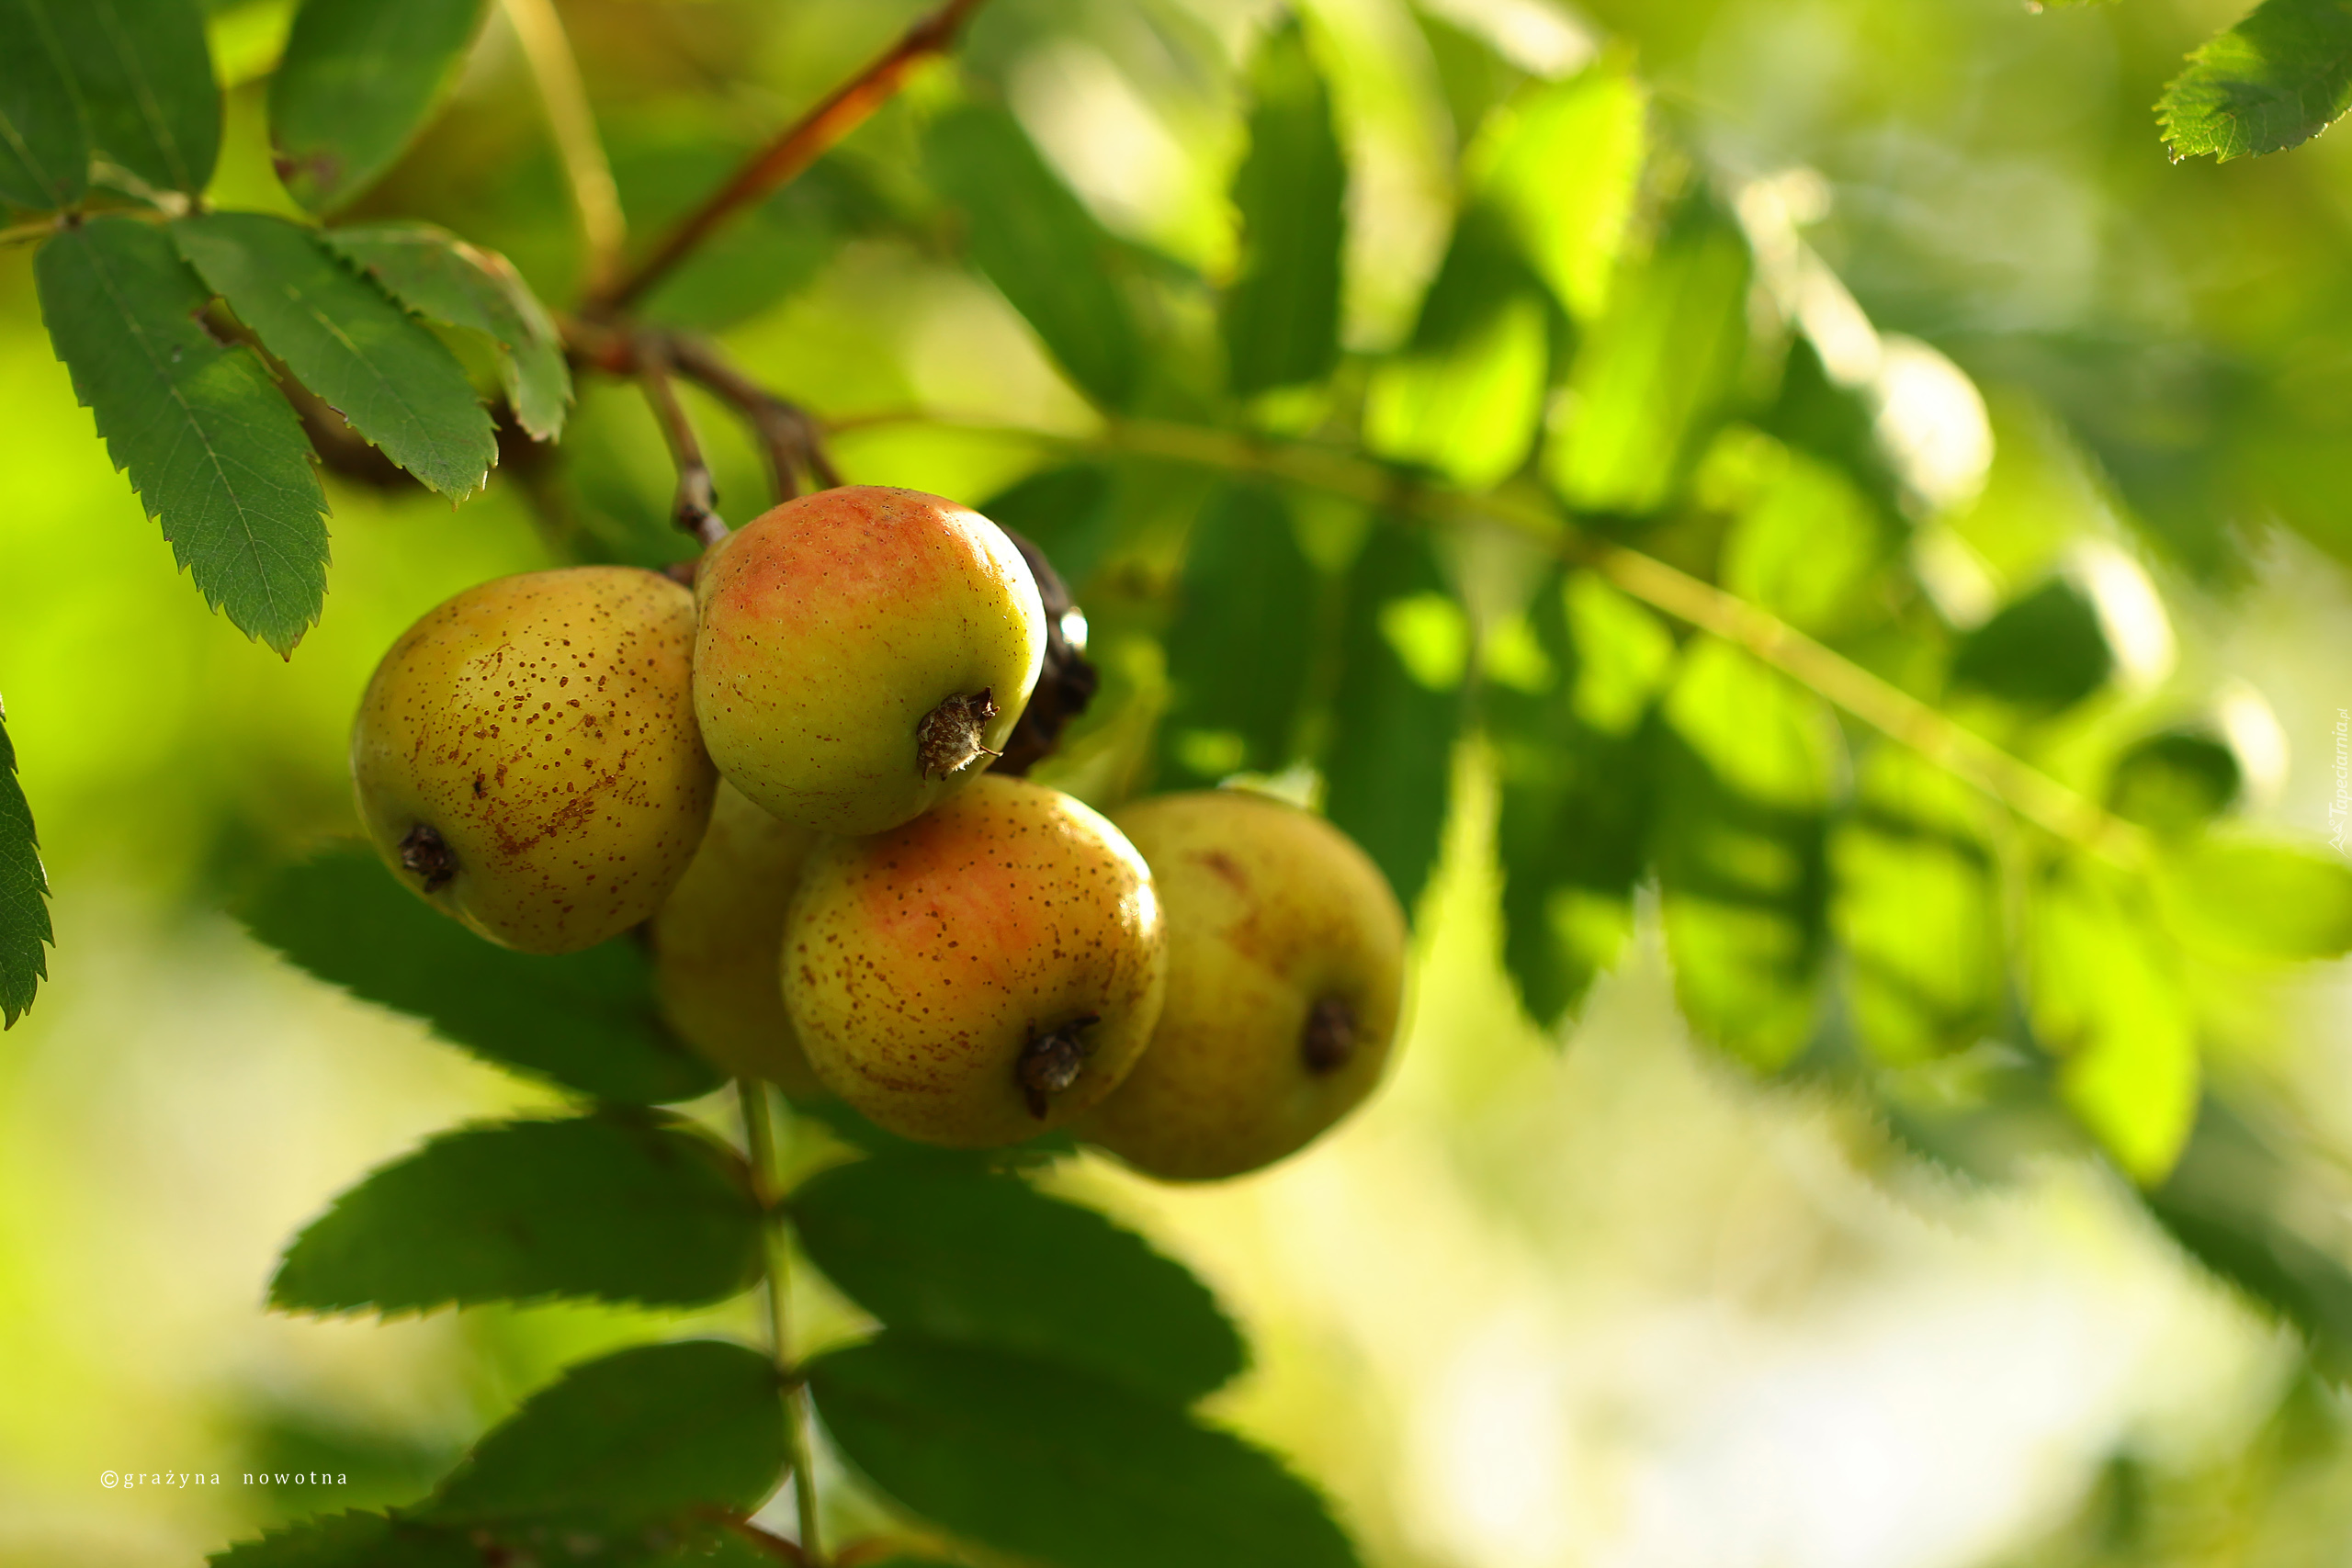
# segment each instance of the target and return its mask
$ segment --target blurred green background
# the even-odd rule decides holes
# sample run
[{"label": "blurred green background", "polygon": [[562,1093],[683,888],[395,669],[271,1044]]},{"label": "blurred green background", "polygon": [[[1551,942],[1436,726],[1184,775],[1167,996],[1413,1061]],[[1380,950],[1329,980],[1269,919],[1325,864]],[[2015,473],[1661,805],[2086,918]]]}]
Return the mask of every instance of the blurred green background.
[{"label": "blurred green background", "polygon": [[[2105,1173],[2052,1159],[2007,1187],[1977,1187],[1895,1156],[1869,1116],[1826,1091],[1758,1085],[1686,1035],[1652,925],[1560,1047],[1522,1020],[1498,963],[1492,768],[1473,748],[1419,927],[1411,1035],[1394,1081],[1369,1111],[1302,1159],[1219,1189],[1155,1189],[1090,1160],[1057,1179],[1144,1225],[1215,1282],[1256,1339],[1259,1367],[1216,1411],[1297,1457],[1383,1567],[1837,1568],[2135,1562],[2339,1563],[2352,1551],[2352,1409],[2308,1376],[2282,1334],[2185,1262]],[[23,248],[1,252],[0,683],[57,896],[51,981],[0,1051],[0,1564],[184,1565],[258,1522],[415,1495],[486,1424],[567,1360],[675,1325],[616,1311],[483,1309],[385,1325],[267,1316],[261,1292],[284,1237],[365,1170],[452,1121],[535,1103],[535,1091],[279,964],[220,912],[258,873],[354,825],[341,748],[360,683],[399,628],[459,587],[551,558],[511,478],[460,509],[332,479],[335,558],[325,619],[288,662],[248,643],[188,590],[50,355]],[[1655,87],[1664,122],[1725,179],[1782,206],[1880,328],[1923,342],[1922,471],[1948,478],[1920,569],[1940,595],[2001,598],[2064,559],[2165,593],[2115,636],[2130,679],[2092,727],[2177,714],[2228,733],[2256,820],[2317,842],[2337,787],[2334,725],[2352,696],[2352,138],[2226,167],[2166,164],[2147,108],[2187,50],[2237,16],[2235,4],[2150,0],[2032,14],[2013,0],[1430,0],[1303,3],[1354,164],[1347,341],[1380,348],[1402,336],[1446,237],[1461,129],[1513,84],[1625,51]],[[890,111],[664,294],[769,382],[832,415],[925,406],[1055,430],[1085,415],[1005,303],[900,212],[892,174],[912,127]],[[1240,142],[1238,73],[1267,6],[1238,0],[996,0],[965,55],[1113,230],[1212,273],[1232,264],[1223,204]],[[644,233],[922,10],[900,0],[598,0],[565,6],[636,229]],[[432,216],[512,255],[551,299],[571,281],[562,187],[518,53],[498,17],[448,111],[370,206]],[[2216,1074],[2295,1112],[2328,1167],[2352,1169],[2352,992],[2339,965],[2247,1006]],[[633,395],[589,388],[560,508],[605,549],[658,541],[666,460]],[[1024,445],[891,424],[842,436],[846,475],[982,501],[1040,464]],[[234,87],[218,200],[290,209],[269,174],[257,96],[288,7],[217,7],[215,49]],[[752,453],[710,418],[723,501],[761,494]],[[104,1472],[220,1474],[223,1486],[104,1488]],[[347,1475],[344,1487],[241,1485],[261,1469]],[[854,1330],[846,1307],[801,1303],[820,1335]],[[698,1321],[750,1332],[748,1304]],[[1949,395],[1956,363],[1984,395]]]}]

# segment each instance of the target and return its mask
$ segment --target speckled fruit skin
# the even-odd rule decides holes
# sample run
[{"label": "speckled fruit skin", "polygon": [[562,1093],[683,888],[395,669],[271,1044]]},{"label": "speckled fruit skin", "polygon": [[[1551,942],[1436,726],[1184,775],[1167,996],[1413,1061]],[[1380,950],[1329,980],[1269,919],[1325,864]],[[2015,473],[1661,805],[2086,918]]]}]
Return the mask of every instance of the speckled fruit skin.
[{"label": "speckled fruit skin", "polygon": [[[1075,799],[1029,782],[984,774],[930,813],[881,836],[829,841],[810,859],[787,919],[782,966],[786,1003],[812,1066],[830,1089],[880,1126],[911,1139],[955,1147],[990,1147],[1021,1141],[1071,1120],[1110,1092],[1141,1053],[1162,1007],[1167,952],[1159,905],[1145,861],[1105,818]],[[1034,1040],[1093,1015],[1096,1021],[1075,1034],[1086,1053],[1075,1081],[1050,1098],[1044,1118],[1032,1113],[1020,1077],[1022,1059]]]},{"label": "speckled fruit skin", "polygon": [[921,491],[856,485],[800,497],[773,509],[712,547],[698,570],[695,699],[706,742],[723,773],[749,797],[783,819],[832,834],[876,834],[915,818],[986,768],[986,755],[946,775],[927,774],[918,761],[918,727],[944,699],[987,692],[997,709],[978,738],[988,751],[1001,751],[1038,678],[1046,637],[1042,602],[1027,564],[998,527],[973,511]]},{"label": "speckled fruit skin", "polygon": [[795,1097],[810,1098],[824,1092],[798,1043],[783,1002],[779,965],[786,914],[806,861],[822,835],[778,820],[722,781],[706,835],[683,879],[650,923],[657,981],[665,1013],[678,1032],[707,1058],[732,1075],[764,1078]]},{"label": "speckled fruit skin", "polygon": [[[592,946],[650,917],[686,869],[708,818],[718,776],[700,742],[690,699],[690,660],[695,621],[691,595],[680,584],[637,568],[594,566],[521,574],[481,584],[432,609],[393,645],[369,682],[354,728],[351,756],[360,810],[368,833],[401,881],[490,940],[526,952],[555,954]],[[454,856],[454,875],[435,891],[401,863],[401,842],[421,824],[440,834]]]},{"label": "speckled fruit skin", "polygon": [[[1145,1056],[1118,1089],[1073,1130],[1144,1173],[1170,1180],[1217,1179],[1261,1168],[1302,1148],[1360,1103],[1378,1083],[1398,1027],[1407,931],[1406,919],[1385,878],[1359,847],[1322,818],[1263,795],[1227,789],[1156,797],[1124,808],[1114,818],[1151,865],[1167,910],[1170,953],[1169,998]],[[1344,1063],[1319,1073],[1310,1068],[1304,1047],[1311,1009],[1334,998],[1353,1016],[1353,1042]]]}]

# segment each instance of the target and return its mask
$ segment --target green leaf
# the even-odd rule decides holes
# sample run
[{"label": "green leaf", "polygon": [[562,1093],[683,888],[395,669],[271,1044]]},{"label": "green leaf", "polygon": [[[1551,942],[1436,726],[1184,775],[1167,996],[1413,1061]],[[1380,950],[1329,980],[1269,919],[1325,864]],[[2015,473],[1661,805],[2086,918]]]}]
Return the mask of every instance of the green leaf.
[{"label": "green leaf", "polygon": [[566,1512],[588,1513],[622,1525],[650,1520],[698,1506],[750,1511],[774,1490],[786,1465],[781,1379],[772,1360],[741,1346],[715,1340],[688,1340],[632,1348],[571,1368],[484,1438],[424,1510],[425,1517],[446,1521],[493,1520]]},{"label": "green leaf", "polygon": [[2062,1060],[2061,1097],[2125,1172],[2144,1185],[2163,1179],[2178,1156],[2196,1116],[2200,1078],[2194,1022],[2180,981],[2180,960],[2157,931],[2142,901],[2113,874],[2088,863],[2060,863],[2037,878],[2027,905],[2027,1004],[2036,1038]]},{"label": "green leaf", "polygon": [[1655,616],[1590,573],[1555,574],[1538,591],[1525,623],[1496,637],[1486,650],[1487,711],[1500,785],[1498,854],[1503,880],[1504,961],[1530,1016],[1548,1029],[1577,1006],[1598,975],[1614,964],[1632,931],[1634,889],[1646,869],[1650,820],[1657,792],[1652,747],[1641,725],[1673,661],[1672,636]]},{"label": "green leaf", "polygon": [[389,1514],[357,1513],[315,1517],[234,1547],[208,1559],[214,1568],[482,1568],[491,1563],[579,1568],[771,1568],[775,1560],[722,1524],[693,1514],[620,1527],[593,1511],[462,1525],[422,1521],[401,1509]]},{"label": "green leaf", "polygon": [[1681,1007],[1696,1029],[1755,1067],[1770,1071],[1786,1065],[1808,1041],[1815,1027],[1826,923],[1827,807],[1839,764],[1836,722],[1822,701],[1735,647],[1708,638],[1691,648],[1664,703],[1664,781],[1656,831],[1665,931]]},{"label": "green leaf", "polygon": [[493,428],[460,364],[437,339],[320,243],[315,231],[266,213],[214,213],[176,221],[172,231],[182,254],[270,352],[348,421],[353,429],[425,484],[455,499],[480,489],[497,456]]},{"label": "green leaf", "polygon": [[480,1568],[482,1559],[473,1543],[460,1533],[389,1517],[382,1514],[356,1512],[311,1518],[213,1554],[206,1560],[214,1568]]},{"label": "green leaf", "polygon": [[279,176],[298,202],[313,212],[330,211],[364,191],[402,152],[454,78],[486,14],[489,0],[302,0],[268,90],[271,136]]},{"label": "green leaf", "polygon": [[16,775],[16,753],[6,728],[6,707],[0,707],[0,1028],[10,1027],[30,1008],[39,984],[47,975],[44,946],[53,943],[53,933],[46,902],[50,889],[39,853],[37,834],[29,806]]},{"label": "green leaf", "polygon": [[974,262],[1035,330],[1046,348],[1084,393],[1111,410],[1127,407],[1137,388],[1142,367],[1137,330],[1121,288],[1113,241],[1049,167],[1011,116],[1001,110],[966,106],[934,120],[925,138],[925,159],[939,192],[964,213],[968,250]]},{"label": "green leaf", "polygon": [[1546,449],[1546,475],[1566,502],[1580,511],[1638,514],[1656,511],[1672,500],[1729,398],[1745,352],[1750,257],[1738,228],[1702,196],[1685,201],[1647,262],[1620,275],[1570,371],[1568,423]]},{"label": "green leaf", "polygon": [[2108,681],[2114,664],[2097,610],[2083,591],[2064,579],[2053,578],[2009,604],[1964,638],[1955,649],[1950,675],[1953,685],[1983,693],[2032,713],[2053,714],[2084,700]]},{"label": "green leaf", "polygon": [[215,341],[196,321],[208,294],[159,230],[129,218],[100,217],[52,237],[35,255],[35,269],[44,321],[83,405],[91,409],[116,466],[123,469],[209,604],[281,654],[289,654],[321,610],[328,556],[324,500],[301,427],[255,355]]},{"label": "green leaf", "polygon": [[1233,485],[1217,493],[1194,526],[1186,554],[1177,616],[1165,637],[1172,702],[1161,728],[1162,764],[1172,779],[1210,784],[1236,771],[1275,772],[1289,761],[1314,660],[1321,579],[1300,548],[1287,506],[1278,493],[1256,485]]},{"label": "green leaf", "polygon": [[1542,288],[1511,247],[1494,213],[1473,208],[1458,223],[1444,260],[1423,301],[1413,336],[1404,349],[1375,366],[1367,391],[1363,439],[1381,456],[1433,468],[1462,487],[1487,490],[1521,468],[1533,446],[1543,413],[1549,354],[1549,320]]},{"label": "green leaf", "polygon": [[1358,1559],[1316,1493],[1262,1451],[1162,1404],[1064,1366],[888,1333],[877,1340],[818,1357],[806,1369],[821,1418],[837,1449],[876,1489],[911,1512],[958,1535],[1056,1568],[1343,1568]]},{"label": "green leaf", "polygon": [[392,877],[368,848],[350,845],[279,872],[262,887],[243,913],[252,934],[301,967],[359,998],[424,1018],[445,1038],[502,1066],[522,1069],[581,1092],[613,1100],[656,1102],[692,1099],[719,1085],[721,1075],[678,1042],[661,1022],[649,954],[626,937],[572,954],[553,957],[522,954],[484,942],[420,900]]},{"label": "green leaf", "polygon": [[66,67],[75,81],[95,152],[154,190],[199,195],[210,182],[219,147],[223,114],[201,10],[196,0],[35,0],[44,10]]},{"label": "green leaf", "polygon": [[2290,845],[2236,837],[2201,837],[2176,849],[2162,858],[2155,881],[2159,907],[2170,930],[2199,947],[2230,956],[2287,962],[2333,959],[2352,950],[2352,869],[2342,859]]},{"label": "green leaf", "polygon": [[559,329],[543,306],[504,256],[481,250],[431,225],[405,223],[325,230],[320,236],[328,246],[365,270],[385,291],[413,313],[446,325],[480,333],[497,344],[503,385],[520,424],[537,441],[553,441],[560,436],[573,391]]},{"label": "green leaf", "polygon": [[40,0],[0,0],[0,200],[40,212],[77,205],[86,189],[90,152],[84,116]]},{"label": "green leaf", "polygon": [[1206,1288],[1180,1265],[1093,1211],[1044,1196],[1018,1177],[991,1174],[959,1160],[868,1159],[831,1168],[805,1182],[788,1204],[802,1247],[829,1280],[888,1327],[945,1341],[988,1346],[1081,1369],[1159,1399],[1186,1404],[1230,1381],[1246,1364],[1246,1347]]},{"label": "green leaf", "polygon": [[1965,1048],[1991,1032],[1999,1014],[2006,977],[1998,869],[1984,800],[1973,790],[1908,750],[1889,744],[1874,750],[1861,772],[1854,810],[1833,832],[1828,852],[1835,882],[1831,924],[1847,956],[1846,983],[1850,1016],[1864,1046],[1889,1065],[1907,1066]]},{"label": "green leaf", "polygon": [[2108,807],[2116,814],[2162,833],[2179,834],[2198,828],[2228,809],[2239,796],[2242,780],[2236,755],[2223,739],[2199,729],[2172,729],[2143,738],[2120,756],[2110,773],[2107,793]]},{"label": "green leaf", "polygon": [[1811,635],[1828,637],[1852,629],[1877,613],[1871,595],[1898,538],[1869,497],[1838,468],[1746,427],[1733,427],[1715,442],[1699,473],[1697,484],[1701,503],[1736,515],[1723,544],[1720,570],[1723,586]]},{"label": "green leaf", "polygon": [[2164,141],[2176,160],[2210,153],[2219,161],[2284,150],[2312,137],[2352,107],[2352,12],[2337,0],[2265,0],[2246,17],[2192,53],[2188,67],[2165,89],[2156,107]]},{"label": "green leaf", "polygon": [[1520,246],[1561,305],[1579,321],[1590,321],[1602,312],[1635,201],[1646,152],[1647,92],[1623,61],[1611,58],[1566,81],[1534,84],[1487,122],[1465,158],[1465,183],[1507,219]]},{"label": "green leaf", "polygon": [[1333,711],[1334,734],[1324,761],[1327,816],[1363,847],[1387,877],[1405,908],[1410,911],[1434,864],[1450,802],[1453,748],[1463,719],[1469,634],[1467,617],[1447,587],[1425,533],[1385,525],[1375,528],[1350,575],[1341,649],[1343,663]]},{"label": "green leaf", "polygon": [[762,1217],[729,1151],[699,1134],[608,1113],[564,1120],[523,1121],[445,1133],[345,1192],[291,1244],[270,1286],[270,1303],[281,1309],[337,1314],[371,1309],[389,1315],[490,1301],[576,1297],[660,1304],[703,1305],[746,1290],[759,1277]]},{"label": "green leaf", "polygon": [[978,510],[1002,527],[1020,534],[1042,549],[1074,592],[1090,578],[1110,547],[1116,521],[1111,474],[1101,465],[1081,463],[1030,474],[982,503]]},{"label": "green leaf", "polygon": [[1239,397],[1323,379],[1338,360],[1342,255],[1348,175],[1332,116],[1330,95],[1310,54],[1303,28],[1293,17],[1267,34],[1250,70],[1249,151],[1236,175],[1232,197],[1240,220],[1239,266],[1223,299],[1222,324],[1230,389]]}]

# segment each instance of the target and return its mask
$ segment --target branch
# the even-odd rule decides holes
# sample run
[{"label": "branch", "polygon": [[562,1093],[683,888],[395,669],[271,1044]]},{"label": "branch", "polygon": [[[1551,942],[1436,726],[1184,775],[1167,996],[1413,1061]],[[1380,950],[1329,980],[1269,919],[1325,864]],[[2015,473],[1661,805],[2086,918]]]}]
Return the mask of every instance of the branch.
[{"label": "branch", "polygon": [[797,177],[890,99],[917,64],[947,50],[963,23],[984,0],[946,0],[937,11],[915,24],[899,40],[856,76],[822,100],[750,160],[723,186],[678,224],[646,260],[618,284],[593,292],[586,309],[590,315],[610,316],[638,299],[734,214]]},{"label": "branch", "polygon": [[763,389],[734,367],[715,347],[698,339],[672,338],[671,348],[678,371],[728,402],[754,428],[767,455],[774,474],[776,500],[780,502],[798,494],[798,477],[805,470],[820,488],[835,488],[842,482],[825,448],[820,423],[801,407]]},{"label": "branch", "polygon": [[2138,866],[2149,853],[2146,835],[2064,784],[1763,610],[1646,554],[1591,538],[1572,527],[1538,492],[1516,487],[1477,496],[1427,484],[1388,467],[1329,448],[1267,440],[1221,430],[1150,421],[1112,421],[1093,436],[1068,436],[1026,428],[915,412],[881,414],[831,423],[833,434],[895,423],[923,423],[1040,444],[1073,453],[1111,452],[1153,457],[1290,481],[1354,499],[1370,506],[1450,525],[1495,525],[1523,535],[1568,563],[1590,568],[1628,593],[1660,611],[1740,647],[1860,720],[2053,834],[2123,867]]},{"label": "branch", "polygon": [[726,537],[729,530],[715,510],[716,499],[712,478],[691,424],[677,399],[672,379],[669,344],[660,334],[649,333],[639,342],[635,367],[672,454],[678,476],[672,520],[707,547]]},{"label": "branch", "polygon": [[579,221],[584,249],[583,288],[591,297],[607,286],[618,265],[626,240],[625,218],[611,169],[597,131],[576,59],[552,0],[501,0],[530,68],[566,177]]}]

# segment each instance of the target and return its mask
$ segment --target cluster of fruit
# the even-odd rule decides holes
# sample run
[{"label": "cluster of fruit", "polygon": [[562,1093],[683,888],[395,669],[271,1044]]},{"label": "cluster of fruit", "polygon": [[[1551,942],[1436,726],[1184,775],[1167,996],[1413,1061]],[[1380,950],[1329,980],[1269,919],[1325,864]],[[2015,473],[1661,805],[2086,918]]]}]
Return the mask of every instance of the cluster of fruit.
[{"label": "cluster of fruit", "polygon": [[717,1065],[806,1097],[829,1091],[892,1133],[941,1145],[991,1148],[1065,1125],[1147,1173],[1182,1180],[1253,1170],[1300,1147],[1356,1105],[1377,1081],[1398,1024],[1406,922],[1385,880],[1355,844],[1318,817],[1264,795],[1229,789],[1144,799],[1108,819],[1071,796],[998,770],[1063,628],[1016,542],[974,511],[910,490],[847,486],[786,502],[708,548],[693,587],[637,568],[583,567],[524,574],[479,585],[429,612],[393,646],[370,681],[354,729],[353,765],[366,829],[401,880],[486,938],[530,953],[574,952],[645,923],[673,1023]]}]

